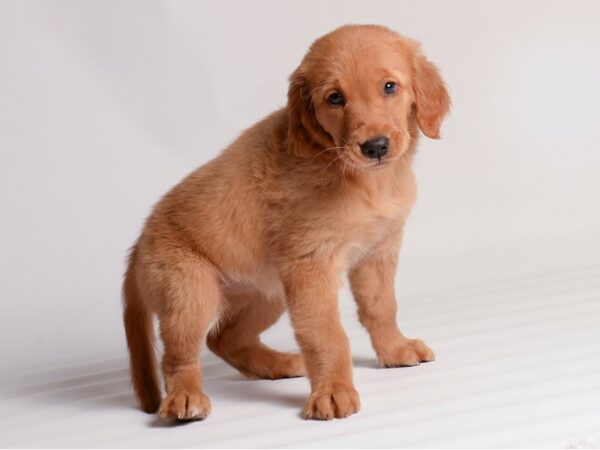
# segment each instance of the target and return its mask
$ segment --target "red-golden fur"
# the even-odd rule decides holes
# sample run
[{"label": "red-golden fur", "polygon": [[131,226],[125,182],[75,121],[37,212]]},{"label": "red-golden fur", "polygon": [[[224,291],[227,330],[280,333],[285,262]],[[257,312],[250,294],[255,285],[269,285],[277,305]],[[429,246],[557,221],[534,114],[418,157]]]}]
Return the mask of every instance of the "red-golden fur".
[{"label": "red-golden fur", "polygon": [[[247,130],[218,157],[192,173],[158,202],[131,253],[124,283],[124,319],[130,353],[133,384],[144,411],[178,419],[202,419],[210,413],[211,404],[203,390],[199,354],[204,340],[211,350],[248,377],[272,379],[308,375],[312,390],[304,409],[305,418],[324,419],[347,416],[360,410],[359,395],[354,388],[348,339],[340,323],[337,294],[343,273],[347,272],[361,323],[367,328],[380,363],[386,367],[413,365],[435,358],[424,342],[403,337],[396,324],[394,279],[403,226],[415,200],[415,181],[411,166],[420,130],[429,137],[438,138],[441,121],[449,109],[449,97],[435,66],[422,55],[417,43],[380,26],[345,26],[317,40],[291,77],[287,105]],[[258,336],[276,321],[287,307],[303,356],[280,352],[263,345]],[[158,317],[164,349],[162,365],[167,395],[162,401],[156,372],[151,320],[153,313]],[[388,154],[371,158],[361,152],[361,143],[378,136],[389,136]],[[332,105],[331,94],[342,96],[343,105]],[[390,82],[396,83],[396,92],[384,92]]]}]

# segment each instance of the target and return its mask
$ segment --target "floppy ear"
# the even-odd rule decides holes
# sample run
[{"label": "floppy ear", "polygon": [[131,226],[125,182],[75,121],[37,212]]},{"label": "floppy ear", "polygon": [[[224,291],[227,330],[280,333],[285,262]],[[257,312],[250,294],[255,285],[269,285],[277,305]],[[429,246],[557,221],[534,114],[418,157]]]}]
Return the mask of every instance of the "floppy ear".
[{"label": "floppy ear", "polygon": [[288,93],[288,144],[294,152],[299,156],[309,156],[314,154],[314,147],[332,146],[331,138],[328,134],[321,126],[316,119],[310,93],[311,88],[307,77],[301,65],[290,77],[290,81]]},{"label": "floppy ear", "polygon": [[415,61],[415,68],[414,89],[416,108],[416,118],[420,129],[427,136],[434,139],[439,139],[441,122],[450,109],[451,101],[443,81],[436,66],[425,58],[422,54],[418,54]]}]

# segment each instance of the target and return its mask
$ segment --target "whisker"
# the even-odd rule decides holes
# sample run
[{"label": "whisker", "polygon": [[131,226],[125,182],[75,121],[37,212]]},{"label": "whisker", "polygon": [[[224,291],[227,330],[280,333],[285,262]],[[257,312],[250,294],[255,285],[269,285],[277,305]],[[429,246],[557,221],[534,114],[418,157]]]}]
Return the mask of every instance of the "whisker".
[{"label": "whisker", "polygon": [[341,154],[343,155],[340,155],[328,163],[323,170],[320,181],[320,184],[322,184],[323,178],[328,168],[334,163],[343,157],[345,155]]},{"label": "whisker", "polygon": [[327,171],[328,167],[330,166],[338,160],[342,158],[345,155],[340,155],[326,165],[324,171]]},{"label": "whisker", "polygon": [[311,160],[328,151],[331,151],[340,149],[344,149],[344,147],[335,146],[333,147],[327,148],[325,149],[320,151],[311,157]]},{"label": "whisker", "polygon": [[345,158],[344,162],[342,174],[342,182],[345,188],[346,187],[347,187],[346,171],[347,165],[347,161]]},{"label": "whisker", "polygon": [[350,142],[349,141],[338,134],[334,135],[339,139],[344,142],[345,145],[350,145]]}]

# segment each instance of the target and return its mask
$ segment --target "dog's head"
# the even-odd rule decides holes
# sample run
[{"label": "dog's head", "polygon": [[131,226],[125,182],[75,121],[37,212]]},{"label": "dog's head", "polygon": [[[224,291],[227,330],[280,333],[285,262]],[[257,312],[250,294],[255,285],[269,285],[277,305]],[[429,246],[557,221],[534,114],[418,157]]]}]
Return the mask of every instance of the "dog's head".
[{"label": "dog's head", "polygon": [[378,167],[399,159],[406,151],[416,134],[417,125],[426,136],[437,139],[440,135],[440,125],[450,106],[450,99],[437,68],[422,55],[417,42],[407,39],[384,27],[371,25],[341,27],[315,41],[298,68],[291,76],[288,97],[289,129],[288,142],[297,154],[308,156],[317,152],[333,154],[352,167],[361,168]]}]

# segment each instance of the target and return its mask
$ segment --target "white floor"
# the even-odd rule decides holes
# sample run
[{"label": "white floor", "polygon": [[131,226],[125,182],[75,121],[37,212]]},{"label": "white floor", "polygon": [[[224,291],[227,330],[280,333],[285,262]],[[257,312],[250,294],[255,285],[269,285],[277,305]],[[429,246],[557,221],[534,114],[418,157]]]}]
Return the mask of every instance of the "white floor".
[{"label": "white floor", "polygon": [[[213,413],[206,421],[173,427],[138,410],[129,386],[125,353],[85,355],[65,361],[53,361],[47,354],[44,365],[16,368],[3,374],[0,395],[0,446],[7,447],[383,447],[525,447],[592,448],[600,446],[600,265],[598,245],[581,246],[580,251],[563,258],[559,249],[530,251],[528,260],[520,254],[496,258],[494,266],[484,254],[461,279],[451,272],[422,268],[400,268],[400,286],[404,274],[434,274],[445,282],[433,283],[424,275],[404,280],[409,292],[399,295],[401,328],[410,336],[424,338],[437,353],[437,361],[412,368],[378,369],[367,337],[354,318],[354,308],[345,291],[342,296],[344,322],[352,343],[356,385],[361,395],[362,411],[351,418],[329,422],[306,422],[298,416],[309,388],[306,380],[248,381],[210,353],[203,356],[206,390],[213,403]],[[295,348],[287,318],[266,334],[265,340],[280,349]]]}]

